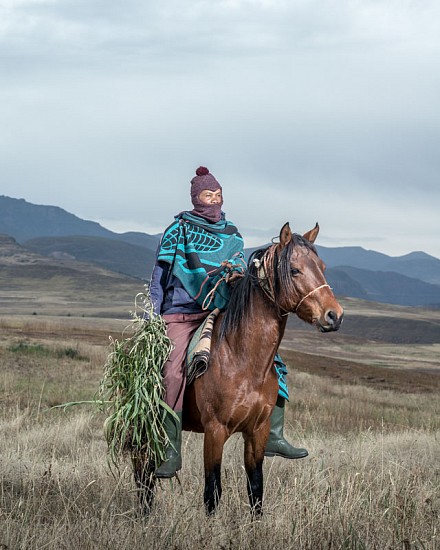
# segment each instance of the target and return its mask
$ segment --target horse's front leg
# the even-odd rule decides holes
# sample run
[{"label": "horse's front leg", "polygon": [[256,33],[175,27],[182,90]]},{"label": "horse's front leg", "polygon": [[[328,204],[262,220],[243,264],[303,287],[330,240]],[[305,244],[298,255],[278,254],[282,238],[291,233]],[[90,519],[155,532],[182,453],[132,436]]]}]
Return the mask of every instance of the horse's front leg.
[{"label": "horse's front leg", "polygon": [[247,482],[248,496],[251,509],[251,513],[254,518],[262,517],[263,489],[263,470],[264,452],[270,429],[270,421],[267,421],[257,430],[249,434],[243,433],[244,441],[244,456],[245,468],[247,475]]},{"label": "horse's front leg", "polygon": [[222,425],[217,423],[215,424],[209,424],[205,427],[204,444],[204,458],[205,480],[204,501],[207,514],[212,515],[215,511],[221,497],[222,492],[221,483],[221,468],[223,451],[224,445],[227,439],[227,429]]}]

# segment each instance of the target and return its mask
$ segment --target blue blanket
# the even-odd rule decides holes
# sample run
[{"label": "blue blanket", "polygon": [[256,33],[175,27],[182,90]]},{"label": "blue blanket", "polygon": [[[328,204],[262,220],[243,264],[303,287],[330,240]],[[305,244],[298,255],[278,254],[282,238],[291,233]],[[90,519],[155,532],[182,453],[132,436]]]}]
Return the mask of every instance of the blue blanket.
[{"label": "blue blanket", "polygon": [[[164,233],[158,255],[158,260],[169,263],[172,267],[172,272],[181,282],[188,294],[205,309],[225,308],[229,300],[229,288],[226,282],[222,278],[226,272],[225,267],[221,262],[228,262],[238,269],[243,270],[246,266],[243,250],[243,239],[235,226],[230,222],[223,219],[216,223],[211,223],[188,212],[184,212],[176,216],[175,222],[166,229]],[[207,304],[207,295],[218,284],[211,301]]]}]

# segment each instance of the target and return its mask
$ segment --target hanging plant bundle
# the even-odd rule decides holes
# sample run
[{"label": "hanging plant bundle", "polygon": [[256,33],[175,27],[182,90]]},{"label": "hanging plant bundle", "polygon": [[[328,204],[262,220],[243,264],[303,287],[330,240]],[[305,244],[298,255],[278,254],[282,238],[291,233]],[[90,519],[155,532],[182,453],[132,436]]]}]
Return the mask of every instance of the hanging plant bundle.
[{"label": "hanging plant bundle", "polygon": [[112,463],[117,465],[123,454],[128,453],[133,457],[147,453],[149,461],[157,466],[165,460],[165,448],[168,441],[163,426],[163,421],[167,412],[174,414],[164,401],[164,389],[162,381],[162,369],[173,347],[166,333],[166,324],[162,317],[154,314],[149,291],[136,295],[132,322],[124,331],[122,341],[111,339],[111,351],[108,355],[98,393],[98,399],[104,406],[104,411],[108,415],[105,424],[105,434],[108,445],[109,457]]}]

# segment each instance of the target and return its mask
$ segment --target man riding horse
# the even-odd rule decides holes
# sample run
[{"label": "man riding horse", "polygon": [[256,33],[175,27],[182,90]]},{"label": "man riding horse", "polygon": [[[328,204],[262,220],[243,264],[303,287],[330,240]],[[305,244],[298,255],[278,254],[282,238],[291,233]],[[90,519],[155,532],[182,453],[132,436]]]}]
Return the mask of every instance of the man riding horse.
[{"label": "man riding horse", "polygon": [[[206,167],[198,167],[196,175],[191,181],[191,198],[194,210],[179,213],[172,224],[165,230],[158,251],[151,279],[150,290],[155,314],[162,315],[167,325],[167,334],[175,346],[163,368],[163,381],[165,389],[165,401],[178,417],[167,414],[165,421],[165,429],[170,442],[166,450],[167,460],[154,472],[157,478],[171,478],[180,470],[182,463],[181,454],[183,397],[186,379],[186,352],[192,337],[210,311],[216,308],[225,309],[229,299],[229,286],[242,275],[245,265],[242,238],[234,224],[226,220],[221,208],[223,204],[222,187]],[[274,364],[279,380],[279,391],[276,405],[272,412],[270,433],[265,450],[265,456],[279,456],[290,459],[304,458],[308,455],[307,449],[293,447],[283,436],[285,401],[289,398],[285,378],[285,365],[277,353]]]}]

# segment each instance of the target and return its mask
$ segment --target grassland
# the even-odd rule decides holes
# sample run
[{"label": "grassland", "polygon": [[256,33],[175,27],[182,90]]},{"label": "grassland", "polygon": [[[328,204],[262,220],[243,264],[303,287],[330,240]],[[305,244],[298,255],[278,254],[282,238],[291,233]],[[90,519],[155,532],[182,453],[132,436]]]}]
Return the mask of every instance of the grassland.
[{"label": "grassland", "polygon": [[[286,434],[295,444],[307,447],[311,455],[304,460],[287,462],[277,458],[265,460],[265,515],[261,521],[251,523],[248,511],[240,436],[235,436],[227,443],[223,471],[224,494],[217,516],[205,518],[202,502],[203,485],[202,440],[198,434],[184,435],[184,466],[177,481],[160,483],[153,513],[148,521],[140,517],[128,462],[121,465],[121,472],[111,473],[106,460],[106,448],[102,431],[103,418],[88,406],[63,410],[49,408],[68,401],[93,398],[107,353],[108,335],[118,336],[129,318],[124,306],[113,306],[120,319],[103,317],[100,305],[95,309],[102,317],[86,317],[81,304],[71,315],[1,315],[0,326],[0,549],[20,549],[197,548],[261,549],[266,548],[439,549],[440,477],[440,408],[437,343],[406,344],[416,360],[403,364],[400,346],[384,341],[376,342],[342,332],[331,339],[294,326],[286,334],[283,353],[290,367],[289,380],[292,396],[287,412]],[[391,308],[384,313],[387,318],[411,317],[411,309]],[[371,320],[380,313],[359,302],[357,314]],[[417,320],[430,320],[430,312],[414,311]],[[382,354],[382,365],[377,365],[377,355]],[[418,375],[428,377],[416,383]]]}]

